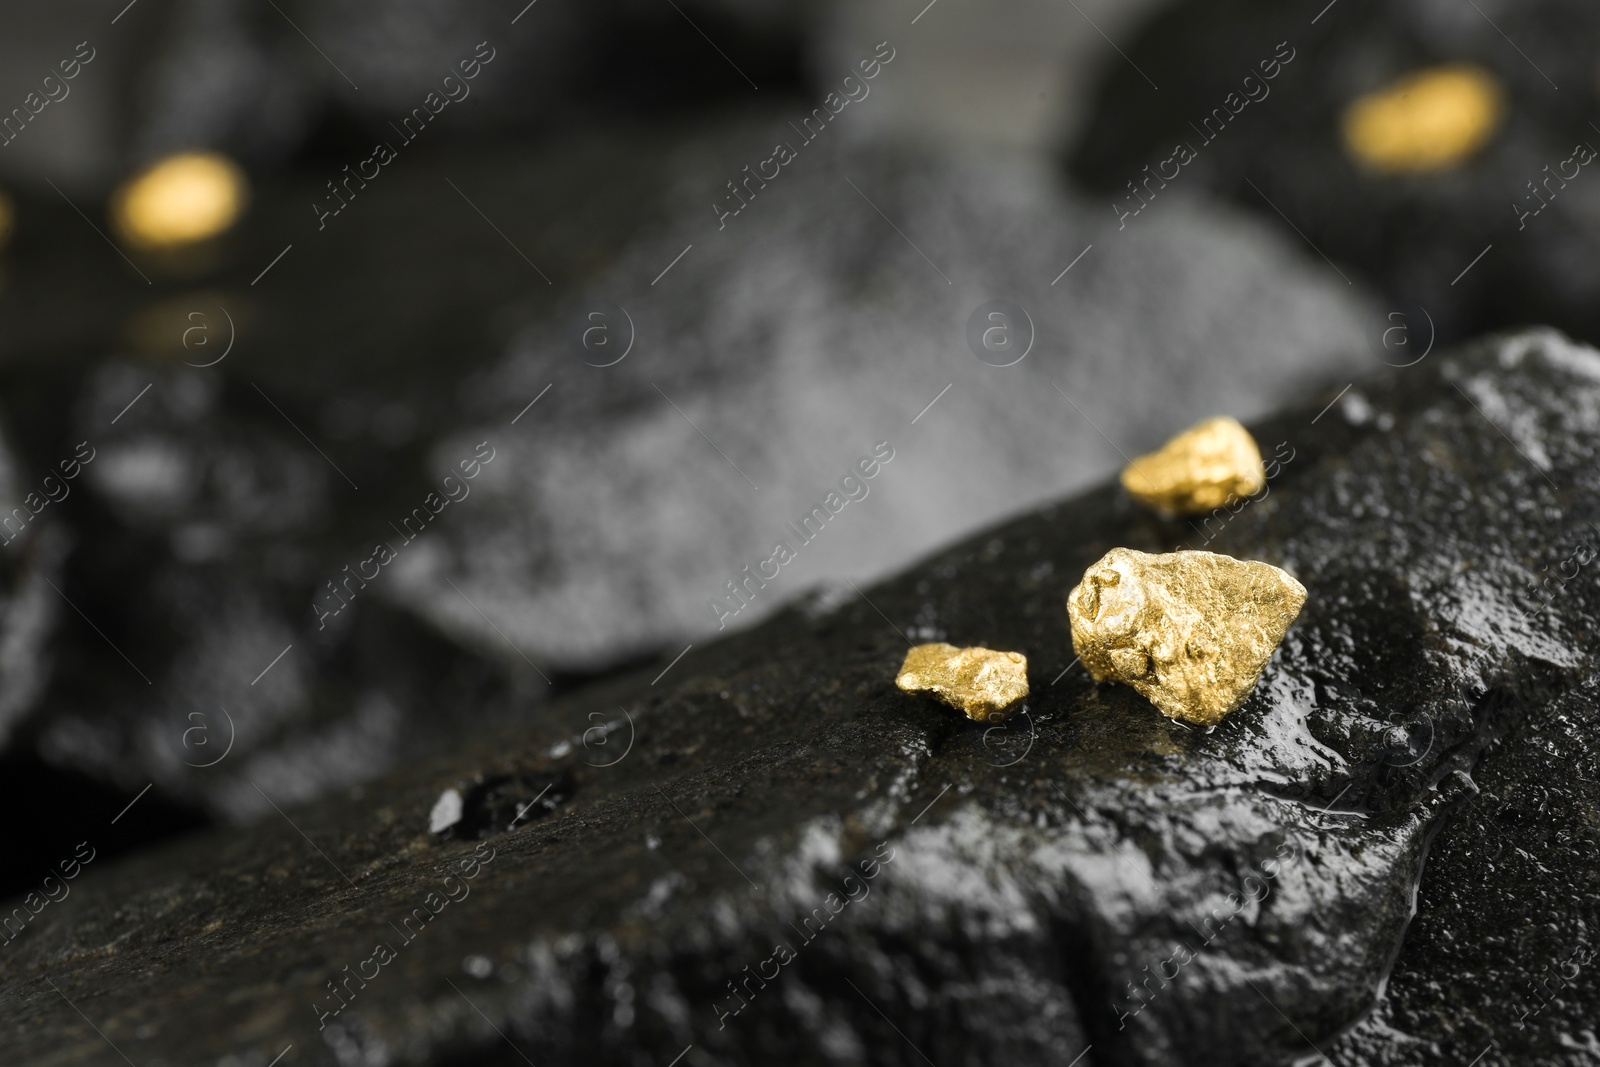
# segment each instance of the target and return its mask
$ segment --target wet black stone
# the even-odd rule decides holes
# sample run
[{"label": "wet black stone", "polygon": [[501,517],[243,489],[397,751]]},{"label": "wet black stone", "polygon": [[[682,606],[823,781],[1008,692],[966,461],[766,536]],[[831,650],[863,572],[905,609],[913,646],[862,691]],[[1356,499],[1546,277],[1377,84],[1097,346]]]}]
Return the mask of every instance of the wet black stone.
[{"label": "wet black stone", "polygon": [[[1182,141],[1199,153],[1170,183],[1150,182],[1155,202],[1125,224],[1140,227],[1188,192],[1219,193],[1294,236],[1294,226],[1349,277],[1370,279],[1423,335],[1425,308],[1444,343],[1488,330],[1545,322],[1588,340],[1600,339],[1600,317],[1591,296],[1600,280],[1600,183],[1586,166],[1569,182],[1554,181],[1541,195],[1550,204],[1526,220],[1518,217],[1543,203],[1527,187],[1543,180],[1582,143],[1600,147],[1592,41],[1600,30],[1600,12],[1591,4],[1567,0],[1511,4],[1340,1],[1321,13],[1265,0],[1209,0],[1169,5],[1124,47],[1129,61],[1108,63],[1091,121],[1071,153],[1070,170],[1107,194],[1107,210],[1140,208],[1127,182],[1142,183]],[[1453,170],[1416,176],[1372,175],[1353,164],[1340,145],[1340,117],[1348,103],[1421,67],[1465,61],[1489,70],[1505,89],[1508,116],[1485,150]],[[1198,128],[1230,94],[1260,94],[1210,138]],[[1292,54],[1275,79],[1261,83],[1259,63]]]},{"label": "wet black stone", "polygon": [[[1100,1064],[1283,1063],[1327,1052],[1340,1064],[1465,1063],[1494,1040],[1496,1062],[1591,1063],[1599,1001],[1582,955],[1597,925],[1594,635],[1600,604],[1588,568],[1541,591],[1533,582],[1594,543],[1600,510],[1600,354],[1537,332],[1483,343],[1254,425],[1259,441],[1289,457],[1267,496],[1208,529],[1146,514],[1110,485],[980,534],[843,603],[800,602],[755,629],[549,705],[514,731],[481,734],[357,790],[89,872],[0,951],[5,1046],[20,1062],[105,1063],[108,1038],[139,1065],[269,1061],[292,1042],[296,1062],[332,1064],[671,1063],[770,1063],[1069,1063]],[[1062,601],[1085,567],[1114,544],[1155,552],[1197,546],[1285,566],[1309,588],[1308,604],[1245,706],[1208,733],[1167,721],[1127,687],[1095,685],[1073,661]],[[1001,734],[895,690],[892,680],[914,618],[944,639],[1026,652],[1034,692]],[[474,846],[432,838],[427,816],[440,792],[464,782],[566,774],[572,798],[555,812]],[[1518,1030],[1521,991],[1552,967],[1582,973]]]}]

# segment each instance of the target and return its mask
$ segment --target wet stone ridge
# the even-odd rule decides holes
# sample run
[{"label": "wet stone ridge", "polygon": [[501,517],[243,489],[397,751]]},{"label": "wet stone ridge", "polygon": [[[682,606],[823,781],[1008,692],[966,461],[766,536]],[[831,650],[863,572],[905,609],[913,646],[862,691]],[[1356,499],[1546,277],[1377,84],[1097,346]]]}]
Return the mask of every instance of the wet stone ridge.
[{"label": "wet stone ridge", "polygon": [[[673,1063],[908,1064],[1082,1064],[1283,1063],[1329,1052],[1339,1064],[1464,1063],[1494,1041],[1486,1062],[1596,1063],[1594,982],[1545,983],[1545,1007],[1525,1013],[1518,992],[1537,977],[1587,968],[1569,949],[1595,932],[1594,666],[1588,651],[1600,604],[1587,569],[1568,578],[1600,515],[1600,355],[1547,332],[1481,342],[1251,427],[1282,462],[1266,496],[1208,523],[1161,520],[1109,486],[1006,524],[848,599],[821,597],[666,665],[556,701],[519,731],[478,738],[349,793],[105,868],[92,867],[0,951],[0,1041],[16,1063],[111,1063],[107,1039],[136,1064],[266,1064],[292,1043],[290,1064]],[[1073,660],[1063,598],[1088,565],[1116,545],[1153,553],[1201,547],[1286,568],[1309,590],[1304,610],[1243,707],[1208,732],[1166,719],[1127,686],[1096,686]],[[1003,728],[977,723],[893,686],[908,636],[1024,652],[1033,693]],[[430,814],[450,789],[467,799],[468,832],[429,834]]]}]

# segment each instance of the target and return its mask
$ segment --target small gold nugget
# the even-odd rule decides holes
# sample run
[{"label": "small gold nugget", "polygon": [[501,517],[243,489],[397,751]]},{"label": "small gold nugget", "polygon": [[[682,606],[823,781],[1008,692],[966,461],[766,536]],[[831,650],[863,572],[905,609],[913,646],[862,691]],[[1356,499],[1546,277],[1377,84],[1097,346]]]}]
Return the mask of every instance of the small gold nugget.
[{"label": "small gold nugget", "polygon": [[1168,717],[1210,727],[1237,708],[1253,690],[1265,666],[1304,604],[1307,590],[1291,576],[1275,566],[1202,551],[1183,551],[1157,555],[1116,547],[1089,568],[1067,600],[1074,649],[1097,682],[1120,681],[1130,685]]},{"label": "small gold nugget", "polygon": [[1131,496],[1148,506],[1174,514],[1201,513],[1223,506],[1233,497],[1248,497],[1265,486],[1265,471],[1259,450],[1251,434],[1234,418],[1220,417],[1203,421],[1169,440],[1158,450],[1135,459],[1122,471],[1121,482]]},{"label": "small gold nugget", "polygon": [[1029,694],[1025,656],[1016,652],[1002,652],[980,647],[959,648],[947,643],[932,643],[915,646],[907,654],[896,679],[897,686],[905,692],[931,692],[948,705],[962,711],[974,721],[997,721],[1006,717],[1007,709]]}]

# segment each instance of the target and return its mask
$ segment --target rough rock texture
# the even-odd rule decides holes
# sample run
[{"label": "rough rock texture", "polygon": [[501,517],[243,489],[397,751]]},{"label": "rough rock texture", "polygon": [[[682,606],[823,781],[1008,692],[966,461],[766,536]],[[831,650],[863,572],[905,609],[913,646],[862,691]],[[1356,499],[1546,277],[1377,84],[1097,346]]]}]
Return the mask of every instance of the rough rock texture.
[{"label": "rough rock texture", "polygon": [[[267,1063],[291,1044],[296,1064],[652,1063],[909,1064],[1069,1063],[1098,1064],[1281,1063],[1333,1049],[1340,1064],[1466,1063],[1493,1037],[1500,1062],[1594,1064],[1595,984],[1578,981],[1518,1030],[1516,991],[1600,923],[1592,863],[1600,808],[1591,773],[1598,708],[1590,643],[1600,604],[1588,573],[1529,594],[1542,566],[1564,575],[1600,504],[1600,354],[1538,332],[1481,344],[1252,427],[1259,440],[1293,446],[1268,495],[1210,530],[1212,549],[1283,565],[1309,588],[1308,604],[1245,706],[1209,733],[1169,722],[1126,686],[1096,686],[1071,660],[1061,597],[1084,568],[1112,545],[1166,552],[1206,535],[1147,514],[1110,486],[1008,523],[840,604],[800,604],[752,630],[550,706],[513,733],[485,736],[351,793],[86,874],[0,951],[5,1048],[19,1063],[100,1064],[117,1048],[136,1064]],[[1030,707],[997,732],[895,691],[892,678],[910,628],[1025,652],[1038,671]],[[465,794],[461,835],[429,837],[429,813],[446,789]],[[497,834],[512,797],[527,795],[519,826]],[[542,793],[566,802],[527,808]]]},{"label": "rough rock texture", "polygon": [[[1600,147],[1594,125],[1595,55],[1590,43],[1600,31],[1600,10],[1580,0],[1483,0],[1473,3],[1340,1],[1324,10],[1262,0],[1206,0],[1168,5],[1141,33],[1121,40],[1129,61],[1108,63],[1093,120],[1072,152],[1072,173],[1106,191],[1105,206],[1139,207],[1127,185],[1158,173],[1181,141],[1199,153],[1165,188],[1153,178],[1154,201],[1128,228],[1159,218],[1179,189],[1218,192],[1301,240],[1284,218],[1352,278],[1369,278],[1410,321],[1421,348],[1427,310],[1442,342],[1530,322],[1548,323],[1591,340],[1600,339],[1600,320],[1592,295],[1600,281],[1600,184],[1591,167],[1568,163],[1580,142]],[[1503,126],[1484,150],[1456,169],[1418,176],[1369,174],[1350,162],[1340,142],[1340,116],[1350,102],[1419,68],[1462,61],[1479,65],[1505,86],[1508,110]],[[1261,83],[1259,63],[1293,54],[1274,81]],[[1223,109],[1224,126],[1199,130],[1214,108]],[[1410,358],[1397,350],[1389,358],[1397,366]],[[1536,195],[1528,186],[1551,179]],[[1460,277],[1491,243],[1494,248]]]}]

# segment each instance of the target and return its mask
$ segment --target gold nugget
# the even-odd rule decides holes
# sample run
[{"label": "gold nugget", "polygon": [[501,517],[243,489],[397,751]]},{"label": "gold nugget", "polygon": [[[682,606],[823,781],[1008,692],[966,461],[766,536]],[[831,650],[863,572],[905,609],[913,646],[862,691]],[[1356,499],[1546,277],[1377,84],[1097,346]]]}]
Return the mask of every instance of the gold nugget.
[{"label": "gold nugget", "polygon": [[1074,649],[1097,682],[1120,681],[1130,685],[1168,717],[1210,727],[1237,708],[1253,690],[1262,671],[1305,602],[1307,590],[1291,576],[1273,565],[1201,551],[1183,551],[1157,555],[1116,547],[1089,568],[1067,600]]},{"label": "gold nugget", "polygon": [[144,249],[165,249],[191,245],[229,230],[243,210],[247,197],[247,184],[242,170],[229,159],[217,153],[191,152],[171,156],[153,165],[121,186],[114,194],[111,207],[112,222],[119,235],[129,244]]},{"label": "gold nugget", "polygon": [[905,692],[930,692],[950,706],[962,711],[974,721],[997,721],[1006,717],[1008,708],[1029,694],[1026,671],[1027,659],[1021,653],[996,651],[980,647],[959,648],[945,642],[917,645],[908,652],[896,678],[896,685]]},{"label": "gold nugget", "polygon": [[1500,125],[1504,109],[1502,90],[1492,73],[1465,63],[1424,68],[1353,101],[1344,112],[1341,126],[1346,153],[1365,169],[1382,173],[1424,173],[1452,168],[1482,149]]},{"label": "gold nugget", "polygon": [[1121,482],[1130,495],[1148,506],[1171,514],[1205,513],[1228,503],[1233,497],[1248,497],[1265,486],[1265,471],[1259,450],[1251,434],[1234,418],[1220,417],[1205,420],[1169,440],[1158,450],[1135,459],[1122,471]]}]

